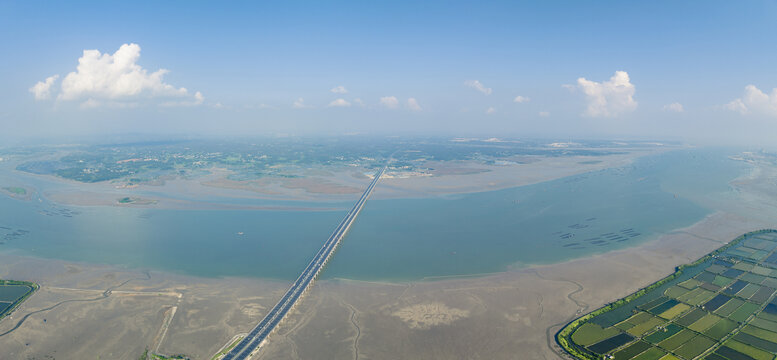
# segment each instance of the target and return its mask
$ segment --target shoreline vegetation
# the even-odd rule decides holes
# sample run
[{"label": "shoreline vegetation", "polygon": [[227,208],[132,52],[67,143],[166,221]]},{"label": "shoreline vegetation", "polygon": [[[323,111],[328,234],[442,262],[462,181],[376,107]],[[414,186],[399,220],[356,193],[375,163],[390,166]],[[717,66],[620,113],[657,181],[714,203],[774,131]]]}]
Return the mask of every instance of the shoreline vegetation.
[{"label": "shoreline vegetation", "polygon": [[158,201],[157,200],[147,199],[135,197],[124,197],[117,199],[117,204],[122,205],[154,205],[158,203]]},{"label": "shoreline vegetation", "polygon": [[13,198],[27,200],[31,197],[31,191],[23,187],[17,186],[5,186],[0,188],[0,192],[4,193],[9,196]]},{"label": "shoreline vegetation", "polygon": [[25,188],[21,187],[14,186],[10,186],[8,187],[3,187],[3,191],[4,190],[12,194],[22,196],[27,195],[27,191]]},{"label": "shoreline vegetation", "polygon": [[663,278],[626,296],[615,301],[606,304],[600,308],[582,316],[576,318],[560,329],[555,335],[555,339],[557,343],[564,351],[575,359],[592,360],[598,360],[603,358],[610,359],[612,355],[600,355],[575,342],[572,338],[576,331],[596,317],[621,308],[634,302],[654,290],[680,277],[686,270],[700,265],[706,262],[717,258],[721,254],[739,244],[744,240],[756,235],[770,233],[777,233],[777,230],[771,229],[761,229],[742,234],[724,245],[698,259],[690,263],[677,266],[674,272]]}]

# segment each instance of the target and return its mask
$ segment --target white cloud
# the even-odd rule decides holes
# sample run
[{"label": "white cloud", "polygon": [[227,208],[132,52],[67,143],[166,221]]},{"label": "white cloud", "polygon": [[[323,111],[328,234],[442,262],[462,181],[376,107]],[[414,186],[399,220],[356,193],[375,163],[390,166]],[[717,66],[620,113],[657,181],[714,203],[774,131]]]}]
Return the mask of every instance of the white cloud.
[{"label": "white cloud", "polygon": [[[84,50],[82,57],[78,58],[79,63],[75,71],[70,73],[63,78],[60,92],[56,99],[66,101],[78,101],[85,100],[81,107],[92,107],[104,104],[136,106],[141,99],[155,99],[168,100],[159,105],[199,105],[205,100],[200,92],[190,93],[185,87],[177,88],[164,82],[162,78],[168,71],[163,68],[151,73],[137,64],[140,54],[140,46],[136,44],[124,44],[113,54],[103,54],[96,50]],[[40,88],[38,83],[33,87],[42,90],[41,94],[45,95],[45,83]],[[33,91],[38,98],[38,92]]]},{"label": "white cloud", "polygon": [[550,115],[550,113],[546,111],[541,111],[537,114],[541,117],[549,117]]},{"label": "white cloud", "polygon": [[486,88],[480,81],[476,80],[469,80],[464,83],[467,87],[471,87],[482,93],[486,95],[490,95],[492,93],[492,89],[490,88]]},{"label": "white cloud", "polygon": [[394,96],[388,96],[384,97],[381,97],[379,101],[381,105],[387,108],[394,109],[398,107],[399,103],[398,99]]},{"label": "white cloud", "polygon": [[351,103],[341,98],[340,98],[331,102],[328,106],[331,107],[350,107],[351,105]]},{"label": "white cloud", "polygon": [[408,98],[407,101],[407,106],[410,110],[415,111],[422,111],[422,107],[420,106],[415,98]]},{"label": "white cloud", "polygon": [[[193,99],[190,99],[178,101],[169,101],[161,103],[160,106],[168,107],[187,106],[194,106],[202,104],[204,101],[204,97],[199,91],[194,94]],[[216,107],[220,108],[221,106]]]},{"label": "white cloud", "polygon": [[747,113],[749,109],[748,108],[741,99],[736,99],[723,106],[729,110],[739,112],[743,114]]},{"label": "white cloud", "polygon": [[341,94],[345,94],[348,93],[347,89],[343,86],[337,86],[329,90],[333,93]]},{"label": "white cloud", "polygon": [[[101,107],[124,109],[129,108],[136,108],[141,105],[137,102],[125,102],[110,100],[97,100],[93,98],[89,98],[79,104],[80,109],[91,109]],[[180,104],[172,102],[167,103],[159,103],[160,106],[168,107],[175,106],[183,106]]]},{"label": "white cloud", "polygon": [[311,107],[304,103],[304,99],[300,97],[295,102],[294,100],[293,107],[296,108],[306,108]]},{"label": "white cloud", "polygon": [[486,114],[492,114],[496,113],[496,109],[494,107],[490,107],[486,110]]},{"label": "white cloud", "polygon": [[59,77],[59,75],[54,75],[45,79],[45,81],[40,81],[30,88],[29,91],[34,94],[35,100],[43,100],[51,98],[51,88],[54,83]]},{"label": "white cloud", "polygon": [[[600,82],[591,81],[581,77],[577,81],[577,89],[579,89],[585,94],[588,105],[586,110],[582,115],[593,117],[613,117],[623,113],[634,111],[637,107],[637,103],[634,99],[635,87],[630,81],[628,73],[624,71],[617,71],[608,81]],[[565,87],[574,89],[574,87],[566,86]]]},{"label": "white cloud", "polygon": [[777,116],[777,88],[772,89],[770,94],[765,93],[753,85],[747,85],[745,88],[745,93],[743,97],[736,99],[725,105],[726,108],[730,110],[739,112],[743,114],[753,113],[771,116]]},{"label": "white cloud", "polygon": [[366,105],[363,100],[359,98],[355,98],[353,101],[354,103],[360,107],[365,107]]},{"label": "white cloud", "polygon": [[671,112],[675,112],[679,113],[684,112],[684,108],[683,105],[677,102],[675,102],[670,104],[664,105],[662,109],[665,111]]},{"label": "white cloud", "polygon": [[530,101],[530,98],[528,97],[521,96],[519,95],[514,98],[513,102],[518,103],[525,103]]}]

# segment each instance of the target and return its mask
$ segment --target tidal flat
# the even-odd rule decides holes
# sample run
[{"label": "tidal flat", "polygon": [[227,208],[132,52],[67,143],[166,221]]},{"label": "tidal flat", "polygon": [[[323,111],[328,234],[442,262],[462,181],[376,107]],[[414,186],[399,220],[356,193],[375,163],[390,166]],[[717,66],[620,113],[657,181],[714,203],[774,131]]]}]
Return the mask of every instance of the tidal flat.
[{"label": "tidal flat", "polygon": [[[727,159],[722,151],[678,150],[637,157],[625,165],[507,189],[409,199],[377,198],[368,202],[323,277],[381,281],[408,281],[499,272],[525,266],[554,263],[633,246],[670,230],[696,223],[714,210],[700,205],[695,199],[726,197],[732,191],[728,183],[745,174],[748,164]],[[350,206],[350,202],[330,202],[258,200],[253,202],[231,199],[233,206],[279,206],[274,209],[197,208],[175,209],[123,206],[68,206],[49,200],[43,187],[31,201],[0,197],[0,209],[7,214],[0,224],[10,229],[0,231],[0,235],[10,236],[2,247],[26,255],[82,262],[100,263],[209,277],[241,276],[287,280],[295,278]],[[379,183],[376,196],[383,191]]]},{"label": "tidal flat", "polygon": [[[356,229],[347,238],[324,277],[264,347],[260,358],[308,358],[317,355],[333,358],[461,357],[513,358],[517,352],[529,359],[555,358],[557,351],[550,336],[572,317],[631,292],[671,272],[676,265],[692,261],[743,232],[769,225],[777,215],[767,199],[777,197],[776,191],[768,185],[775,166],[761,163],[739,169],[721,185],[696,187],[689,193],[682,181],[666,181],[660,188],[706,210],[686,224],[660,230],[634,244],[542,264],[528,262],[474,278],[421,277],[398,279],[376,276],[368,278],[337,276],[337,260],[349,259],[345,249],[360,241]],[[4,278],[22,277],[40,283],[43,289],[14,312],[13,317],[0,323],[0,334],[15,326],[20,317],[32,313],[21,327],[0,338],[0,346],[27,357],[57,354],[57,358],[73,358],[88,354],[134,359],[147,347],[165,354],[185,353],[195,358],[208,358],[235,335],[245,331],[260,319],[285,288],[288,281],[229,276],[205,277],[125,264],[95,265],[87,261],[46,259],[19,249],[5,249],[0,274]],[[80,339],[93,338],[88,352],[78,345],[66,346],[59,340],[41,335],[70,328]],[[95,324],[108,319],[125,325],[127,342],[109,341],[119,333],[104,332],[97,335]],[[90,300],[67,302],[50,310],[38,312],[64,300]],[[560,227],[585,223],[562,221]],[[559,238],[557,245],[563,247],[570,239]],[[624,226],[618,230],[637,230],[637,226]],[[457,195],[444,201],[458,201],[462,195]],[[106,289],[112,289],[110,297],[102,297]],[[567,232],[588,229],[572,227]]]}]

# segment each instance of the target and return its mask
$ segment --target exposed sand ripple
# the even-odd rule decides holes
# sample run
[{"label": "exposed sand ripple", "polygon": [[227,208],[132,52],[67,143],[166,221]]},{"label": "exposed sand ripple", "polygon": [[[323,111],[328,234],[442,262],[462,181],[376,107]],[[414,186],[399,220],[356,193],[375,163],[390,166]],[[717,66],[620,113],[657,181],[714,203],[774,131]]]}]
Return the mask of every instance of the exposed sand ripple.
[{"label": "exposed sand ripple", "polygon": [[420,329],[427,329],[438,326],[451,324],[455,321],[469,316],[469,311],[450,307],[440,302],[432,302],[434,303],[412,305],[401,309],[393,313],[394,316],[398,317],[408,324],[411,328]]}]

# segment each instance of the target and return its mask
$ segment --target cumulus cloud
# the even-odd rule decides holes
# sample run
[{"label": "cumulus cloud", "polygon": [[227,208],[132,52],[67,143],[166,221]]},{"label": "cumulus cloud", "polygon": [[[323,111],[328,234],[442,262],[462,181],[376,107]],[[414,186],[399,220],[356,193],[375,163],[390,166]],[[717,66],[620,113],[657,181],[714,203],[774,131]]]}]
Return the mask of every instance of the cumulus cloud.
[{"label": "cumulus cloud", "polygon": [[344,94],[348,93],[347,89],[343,86],[337,86],[329,90],[333,93],[340,94]]},{"label": "cumulus cloud", "polygon": [[296,108],[308,108],[309,106],[304,103],[304,99],[300,97],[295,102],[294,100],[293,107]]},{"label": "cumulus cloud", "polygon": [[420,106],[415,98],[408,98],[407,101],[407,106],[410,110],[415,111],[422,111],[422,107]]},{"label": "cumulus cloud", "polygon": [[384,97],[381,97],[379,103],[383,106],[390,109],[394,109],[398,107],[399,103],[398,99],[394,96],[388,96]]},{"label": "cumulus cloud", "polygon": [[744,114],[748,113],[749,109],[748,108],[741,99],[736,99],[723,106],[729,110],[739,112],[743,114]]},{"label": "cumulus cloud", "polygon": [[591,81],[581,77],[577,81],[577,86],[564,86],[568,88],[581,90],[585,95],[588,103],[587,108],[583,115],[591,117],[613,117],[623,113],[634,111],[637,107],[637,103],[634,99],[635,87],[630,81],[628,73],[624,71],[617,71],[608,81],[600,82]]},{"label": "cumulus cloud", "polygon": [[754,85],[750,84],[745,87],[745,93],[743,97],[736,99],[725,105],[725,108],[745,114],[752,113],[771,116],[777,116],[777,88],[772,89],[770,94],[765,93]]},{"label": "cumulus cloud", "polygon": [[518,103],[525,103],[530,101],[530,98],[528,97],[521,96],[519,95],[514,98],[513,102]]},{"label": "cumulus cloud", "polygon": [[683,105],[677,102],[675,102],[670,104],[664,105],[662,109],[665,111],[671,112],[675,112],[679,113],[684,112],[684,108]]},{"label": "cumulus cloud", "polygon": [[328,107],[350,107],[351,105],[351,103],[342,98],[339,98],[329,103]]},{"label": "cumulus cloud", "polygon": [[59,75],[54,75],[47,78],[43,81],[39,81],[33,86],[28,90],[33,93],[36,100],[43,100],[51,98],[51,88],[54,83],[59,77]]},{"label": "cumulus cloud", "polygon": [[549,117],[550,115],[550,113],[546,111],[541,111],[537,114],[541,117]]},{"label": "cumulus cloud", "polygon": [[[141,49],[138,44],[123,44],[114,54],[102,53],[97,50],[84,50],[82,55],[78,60],[76,71],[71,72],[63,78],[57,99],[64,101],[84,101],[82,107],[93,107],[105,104],[116,106],[137,105],[139,101],[152,99],[161,100],[160,105],[199,105],[205,100],[201,92],[190,93],[187,89],[182,87],[178,88],[163,81],[163,76],[169,71],[163,68],[151,73],[137,64]],[[31,90],[36,97],[50,96],[50,89],[56,77],[50,77],[44,82],[36,84]]]},{"label": "cumulus cloud", "polygon": [[494,107],[490,107],[486,110],[486,114],[492,114],[496,113],[496,109]]},{"label": "cumulus cloud", "polygon": [[482,93],[486,95],[490,95],[492,93],[492,89],[490,88],[486,88],[480,81],[476,80],[469,80],[464,83],[467,87],[471,87]]}]

